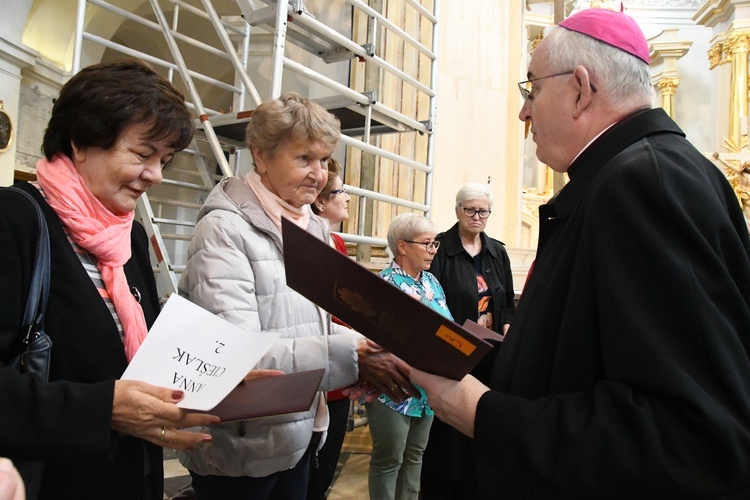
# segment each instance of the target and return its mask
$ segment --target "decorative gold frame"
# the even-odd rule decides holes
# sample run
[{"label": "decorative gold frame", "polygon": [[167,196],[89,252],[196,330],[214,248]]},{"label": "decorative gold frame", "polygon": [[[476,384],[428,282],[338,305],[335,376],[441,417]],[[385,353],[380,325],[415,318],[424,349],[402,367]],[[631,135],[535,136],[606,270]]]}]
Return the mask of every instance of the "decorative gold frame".
[{"label": "decorative gold frame", "polygon": [[2,100],[0,100],[0,153],[7,151],[11,147],[13,136],[13,124],[11,118],[4,109]]}]

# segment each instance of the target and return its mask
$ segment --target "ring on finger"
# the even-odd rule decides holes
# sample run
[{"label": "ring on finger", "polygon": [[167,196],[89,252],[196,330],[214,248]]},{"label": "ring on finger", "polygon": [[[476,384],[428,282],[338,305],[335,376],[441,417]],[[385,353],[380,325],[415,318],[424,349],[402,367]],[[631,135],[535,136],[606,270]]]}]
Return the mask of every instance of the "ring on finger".
[{"label": "ring on finger", "polygon": [[166,428],[164,427],[162,427],[160,435],[160,441],[165,441],[165,434]]}]

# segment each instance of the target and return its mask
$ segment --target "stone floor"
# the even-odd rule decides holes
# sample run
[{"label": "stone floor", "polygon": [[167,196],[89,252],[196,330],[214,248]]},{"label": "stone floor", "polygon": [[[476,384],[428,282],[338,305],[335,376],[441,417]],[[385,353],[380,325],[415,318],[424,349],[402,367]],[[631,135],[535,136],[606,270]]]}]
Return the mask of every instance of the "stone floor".
[{"label": "stone floor", "polygon": [[369,498],[368,489],[368,475],[369,465],[372,448],[372,443],[368,426],[363,425],[346,434],[333,484],[328,495],[328,500],[340,500],[363,499]]},{"label": "stone floor", "polygon": [[[333,484],[328,494],[328,500],[339,500],[368,499],[367,479],[371,449],[371,439],[367,425],[362,425],[347,433],[342,449]],[[173,450],[165,449],[164,458],[165,490],[164,500],[195,498],[190,485],[190,477],[186,469],[180,465]]]}]

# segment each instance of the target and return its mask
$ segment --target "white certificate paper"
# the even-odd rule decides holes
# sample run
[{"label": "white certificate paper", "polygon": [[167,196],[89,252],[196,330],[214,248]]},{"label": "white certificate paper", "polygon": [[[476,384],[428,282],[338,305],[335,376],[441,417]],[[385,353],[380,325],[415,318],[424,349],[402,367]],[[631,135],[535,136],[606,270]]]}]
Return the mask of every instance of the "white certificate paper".
[{"label": "white certificate paper", "polygon": [[251,332],[244,330],[209,312],[176,294],[172,294],[166,303],[142,344],[121,378],[125,380],[137,380],[160,386],[184,390],[185,398],[177,404],[183,408],[202,411],[207,411],[215,407],[238,385],[278,338],[278,334],[267,332]]}]

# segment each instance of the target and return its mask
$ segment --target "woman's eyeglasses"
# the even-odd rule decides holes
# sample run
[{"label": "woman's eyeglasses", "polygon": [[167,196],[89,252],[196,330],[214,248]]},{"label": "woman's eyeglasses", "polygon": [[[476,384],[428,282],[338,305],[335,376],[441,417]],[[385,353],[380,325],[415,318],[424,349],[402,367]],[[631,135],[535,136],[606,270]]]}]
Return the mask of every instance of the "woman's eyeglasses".
[{"label": "woman's eyeglasses", "polygon": [[471,218],[478,214],[480,219],[487,219],[491,213],[491,210],[481,209],[477,209],[471,208],[461,207],[463,211],[466,216]]},{"label": "woman's eyeglasses", "polygon": [[346,190],[343,186],[342,188],[334,190],[332,190],[329,192],[329,196],[334,196],[340,194],[346,194]]},{"label": "woman's eyeglasses", "polygon": [[425,250],[428,251],[433,250],[437,250],[440,246],[440,241],[436,240],[428,242],[421,242],[409,240],[401,240],[407,243],[419,244],[420,245],[424,246]]}]

